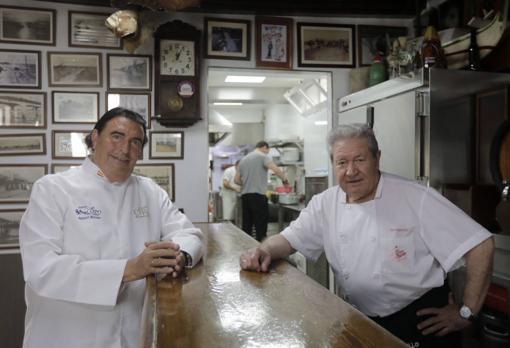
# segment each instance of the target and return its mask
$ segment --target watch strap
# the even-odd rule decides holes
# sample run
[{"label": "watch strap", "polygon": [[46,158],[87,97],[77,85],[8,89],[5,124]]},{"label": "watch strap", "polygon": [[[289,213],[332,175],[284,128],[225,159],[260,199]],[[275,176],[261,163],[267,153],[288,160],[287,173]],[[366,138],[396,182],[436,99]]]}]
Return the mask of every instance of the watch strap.
[{"label": "watch strap", "polygon": [[192,259],[191,255],[188,255],[190,254],[186,252],[181,250],[181,253],[184,255],[185,259],[185,267],[191,267],[192,265]]}]

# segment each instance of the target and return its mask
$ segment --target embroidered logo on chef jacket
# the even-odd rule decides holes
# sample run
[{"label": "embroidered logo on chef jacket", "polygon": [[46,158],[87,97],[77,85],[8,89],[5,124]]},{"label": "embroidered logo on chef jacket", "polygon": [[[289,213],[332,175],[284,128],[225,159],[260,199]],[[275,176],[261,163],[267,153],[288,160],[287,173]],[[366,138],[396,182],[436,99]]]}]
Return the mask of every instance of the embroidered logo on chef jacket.
[{"label": "embroidered logo on chef jacket", "polygon": [[76,208],[75,210],[76,216],[77,214],[78,219],[82,220],[91,219],[101,219],[101,217],[102,211],[93,206],[91,206],[84,205]]},{"label": "embroidered logo on chef jacket", "polygon": [[136,218],[150,217],[149,216],[149,211],[148,207],[140,207],[133,209],[133,213]]}]

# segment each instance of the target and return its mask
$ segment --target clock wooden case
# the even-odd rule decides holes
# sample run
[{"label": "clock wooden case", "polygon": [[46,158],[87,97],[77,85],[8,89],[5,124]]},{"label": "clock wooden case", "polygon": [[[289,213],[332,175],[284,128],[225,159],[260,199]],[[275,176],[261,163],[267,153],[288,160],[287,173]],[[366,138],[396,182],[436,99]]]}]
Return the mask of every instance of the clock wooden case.
[{"label": "clock wooden case", "polygon": [[188,127],[200,120],[200,48],[201,32],[193,26],[179,20],[175,20],[161,25],[154,34],[155,42],[155,92],[156,120],[165,127]]}]

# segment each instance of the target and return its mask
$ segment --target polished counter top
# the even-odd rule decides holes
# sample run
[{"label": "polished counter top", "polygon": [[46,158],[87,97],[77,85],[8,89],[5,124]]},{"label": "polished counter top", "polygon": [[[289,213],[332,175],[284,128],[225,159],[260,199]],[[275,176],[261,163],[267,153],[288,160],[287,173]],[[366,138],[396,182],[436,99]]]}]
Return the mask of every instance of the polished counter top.
[{"label": "polished counter top", "polygon": [[158,280],[153,276],[148,276],[142,321],[141,348],[191,347],[381,347],[408,347],[404,343],[369,319],[364,315],[295,268],[285,261],[275,263],[268,274],[244,271],[240,270],[238,259],[243,251],[259,243],[230,223],[196,224],[204,233],[207,239],[207,251],[203,261],[180,278]]}]

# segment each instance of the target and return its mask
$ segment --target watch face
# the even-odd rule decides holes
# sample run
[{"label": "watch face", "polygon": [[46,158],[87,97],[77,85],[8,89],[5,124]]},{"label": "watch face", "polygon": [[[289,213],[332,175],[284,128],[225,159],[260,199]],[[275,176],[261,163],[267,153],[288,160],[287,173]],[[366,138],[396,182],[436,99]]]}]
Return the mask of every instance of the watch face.
[{"label": "watch face", "polygon": [[469,319],[471,317],[472,313],[469,307],[468,307],[464,305],[460,308],[460,310],[459,312],[461,317],[465,319]]},{"label": "watch face", "polygon": [[195,56],[194,41],[170,40],[160,40],[160,75],[187,76],[195,76]]}]

